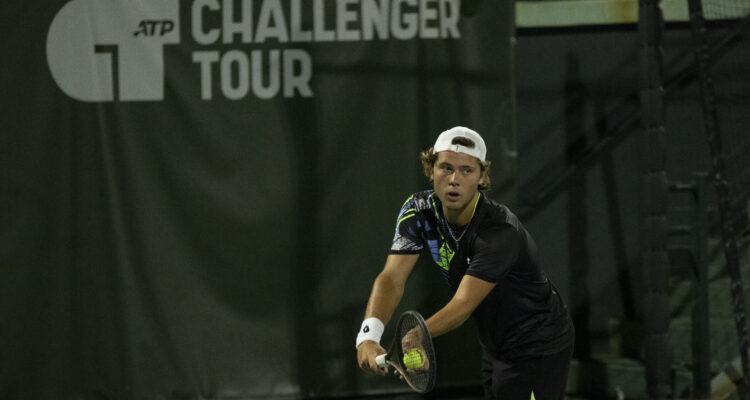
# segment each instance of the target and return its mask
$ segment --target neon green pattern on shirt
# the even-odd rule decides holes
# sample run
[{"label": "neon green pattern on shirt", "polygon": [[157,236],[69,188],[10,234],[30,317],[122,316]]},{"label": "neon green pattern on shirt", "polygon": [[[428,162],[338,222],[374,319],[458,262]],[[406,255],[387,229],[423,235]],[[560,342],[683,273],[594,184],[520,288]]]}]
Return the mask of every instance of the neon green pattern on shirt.
[{"label": "neon green pattern on shirt", "polygon": [[449,247],[448,243],[444,241],[441,247],[439,252],[441,257],[441,262],[437,263],[440,268],[446,271],[450,270],[450,263],[456,253]]}]

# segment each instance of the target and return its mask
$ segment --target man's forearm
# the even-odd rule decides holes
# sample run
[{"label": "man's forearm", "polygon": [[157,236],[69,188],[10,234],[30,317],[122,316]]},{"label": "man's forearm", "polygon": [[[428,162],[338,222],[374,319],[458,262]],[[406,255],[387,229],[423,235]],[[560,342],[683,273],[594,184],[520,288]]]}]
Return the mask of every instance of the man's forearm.
[{"label": "man's forearm", "polygon": [[473,309],[468,306],[461,304],[461,302],[454,299],[428,319],[426,323],[428,330],[433,338],[439,336],[459,327],[469,318]]},{"label": "man's forearm", "polygon": [[436,337],[448,332],[458,327],[465,322],[476,308],[490,292],[495,287],[495,283],[489,282],[467,275],[462,280],[456,292],[453,297],[446,305],[425,322],[432,337]]},{"label": "man's forearm", "polygon": [[400,301],[403,295],[404,285],[393,281],[387,274],[381,273],[375,280],[365,313],[365,318],[374,317],[380,319],[385,324],[387,324]]}]

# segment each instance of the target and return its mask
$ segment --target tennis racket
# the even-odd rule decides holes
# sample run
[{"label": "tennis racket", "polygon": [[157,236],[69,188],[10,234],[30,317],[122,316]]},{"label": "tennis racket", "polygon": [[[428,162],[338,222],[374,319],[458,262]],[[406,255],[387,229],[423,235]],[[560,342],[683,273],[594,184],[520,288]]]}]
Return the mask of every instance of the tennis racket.
[{"label": "tennis racket", "polygon": [[421,393],[425,393],[431,390],[434,386],[436,378],[436,363],[434,350],[431,337],[422,316],[417,311],[406,311],[400,317],[397,323],[394,339],[387,353],[376,357],[377,366],[384,367],[389,365],[395,368],[414,391]]}]

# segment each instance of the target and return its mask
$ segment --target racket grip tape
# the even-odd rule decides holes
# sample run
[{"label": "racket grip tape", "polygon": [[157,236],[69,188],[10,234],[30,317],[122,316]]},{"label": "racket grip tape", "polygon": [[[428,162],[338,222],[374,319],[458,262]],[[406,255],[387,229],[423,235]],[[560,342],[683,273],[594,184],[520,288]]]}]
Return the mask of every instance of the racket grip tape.
[{"label": "racket grip tape", "polygon": [[386,358],[386,354],[377,355],[375,360],[377,365],[382,368],[387,366]]}]

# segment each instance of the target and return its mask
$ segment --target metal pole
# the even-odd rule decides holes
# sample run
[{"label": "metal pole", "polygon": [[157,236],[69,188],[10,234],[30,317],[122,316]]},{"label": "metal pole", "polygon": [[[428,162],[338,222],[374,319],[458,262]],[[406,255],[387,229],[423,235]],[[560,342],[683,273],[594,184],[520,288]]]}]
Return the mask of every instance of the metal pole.
[{"label": "metal pole", "polygon": [[658,0],[641,0],[639,4],[638,34],[640,47],[640,95],[642,126],[642,151],[644,163],[642,183],[643,203],[643,242],[644,310],[646,383],[649,399],[671,399],[673,390],[672,353],[669,343],[669,327],[670,313],[668,280],[669,270],[669,260],[667,246],[668,224],[667,220],[668,202],[668,182],[665,167],[666,149],[664,123],[663,65],[661,43],[663,27],[663,17]]}]

